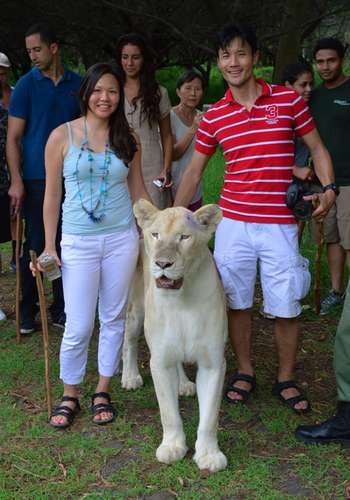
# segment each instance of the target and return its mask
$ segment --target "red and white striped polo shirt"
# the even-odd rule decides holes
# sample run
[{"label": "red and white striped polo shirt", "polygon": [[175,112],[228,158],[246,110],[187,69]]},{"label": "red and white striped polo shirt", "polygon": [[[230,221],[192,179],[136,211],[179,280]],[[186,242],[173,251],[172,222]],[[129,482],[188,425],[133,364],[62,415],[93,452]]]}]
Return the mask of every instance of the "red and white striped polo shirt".
[{"label": "red and white striped polo shirt", "polygon": [[272,223],[296,223],[295,219],[285,203],[285,193],[291,181],[294,162],[294,141],[295,133],[301,137],[311,131],[315,126],[306,103],[295,91],[282,86],[270,85],[261,79],[256,80],[262,88],[262,93],[255,102],[250,112],[234,100],[229,88],[223,98],[212,106],[204,115],[196,135],[196,150],[207,155],[213,155],[218,142],[222,147],[226,163],[226,169],[219,203],[225,217],[249,222]]}]

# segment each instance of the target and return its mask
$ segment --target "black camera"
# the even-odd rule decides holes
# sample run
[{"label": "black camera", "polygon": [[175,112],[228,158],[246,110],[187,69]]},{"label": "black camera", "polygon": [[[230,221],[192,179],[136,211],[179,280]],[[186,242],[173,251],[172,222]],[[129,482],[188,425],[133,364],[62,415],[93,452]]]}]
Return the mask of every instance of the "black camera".
[{"label": "black camera", "polygon": [[293,176],[293,180],[288,189],[286,193],[286,203],[287,207],[291,209],[294,215],[297,220],[306,221],[311,219],[313,210],[313,206],[312,201],[308,201],[303,199],[304,196],[311,195],[310,186],[308,182],[299,179]]}]

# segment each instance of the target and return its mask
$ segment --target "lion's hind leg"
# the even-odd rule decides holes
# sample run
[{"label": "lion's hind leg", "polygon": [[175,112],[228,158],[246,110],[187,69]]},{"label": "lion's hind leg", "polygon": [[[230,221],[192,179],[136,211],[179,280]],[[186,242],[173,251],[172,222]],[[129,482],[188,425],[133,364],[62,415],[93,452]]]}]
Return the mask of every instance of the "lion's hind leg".
[{"label": "lion's hind leg", "polygon": [[142,270],[142,266],[138,263],[130,292],[126,319],[125,332],[123,348],[123,366],[121,383],[123,388],[128,390],[135,389],[143,385],[143,380],[139,372],[137,359],[138,355],[138,340],[143,328],[144,322],[144,286]]},{"label": "lion's hind leg", "polygon": [[182,396],[194,396],[196,393],[196,384],[189,380],[186,374],[182,363],[180,361],[177,365],[177,367],[179,378],[179,395]]}]

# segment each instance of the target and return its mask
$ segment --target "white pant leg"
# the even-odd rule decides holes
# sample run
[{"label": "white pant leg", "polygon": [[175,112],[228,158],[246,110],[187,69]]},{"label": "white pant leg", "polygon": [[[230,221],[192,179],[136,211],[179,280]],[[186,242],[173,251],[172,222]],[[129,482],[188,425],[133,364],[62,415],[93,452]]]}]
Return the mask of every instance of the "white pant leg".
[{"label": "white pant leg", "polygon": [[66,324],[60,351],[60,377],[64,383],[74,385],[81,383],[85,373],[88,351],[88,347],[94,324],[100,277],[100,252],[101,246],[99,237],[86,237],[71,235],[62,235],[61,247],[62,251],[62,276],[65,304]]},{"label": "white pant leg", "polygon": [[133,227],[129,230],[104,237],[104,244],[103,256],[101,264],[101,277],[99,295],[99,309],[100,329],[98,355],[98,360],[99,374],[103,376],[110,377],[114,375],[119,365],[124,337],[125,325],[126,309],[130,285],[135,270],[139,249],[139,239],[136,227]]}]

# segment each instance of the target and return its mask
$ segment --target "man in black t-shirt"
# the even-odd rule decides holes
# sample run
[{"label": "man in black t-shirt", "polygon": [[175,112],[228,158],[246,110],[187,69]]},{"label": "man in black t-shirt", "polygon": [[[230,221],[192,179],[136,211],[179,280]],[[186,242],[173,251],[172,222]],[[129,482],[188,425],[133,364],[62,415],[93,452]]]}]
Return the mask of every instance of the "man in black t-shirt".
[{"label": "man in black t-shirt", "polygon": [[[314,54],[317,71],[323,82],[312,94],[310,106],[316,125],[321,137],[331,156],[335,175],[335,179],[339,192],[336,202],[324,220],[324,238],[327,245],[327,252],[331,281],[331,288],[328,294],[321,303],[321,314],[326,314],[335,306],[343,303],[343,275],[345,258],[350,268],[350,80],[343,72],[343,63],[345,48],[339,40],[334,38],[326,38],[318,41],[314,50]],[[312,222],[312,231],[316,239],[316,234],[315,222]]]}]

